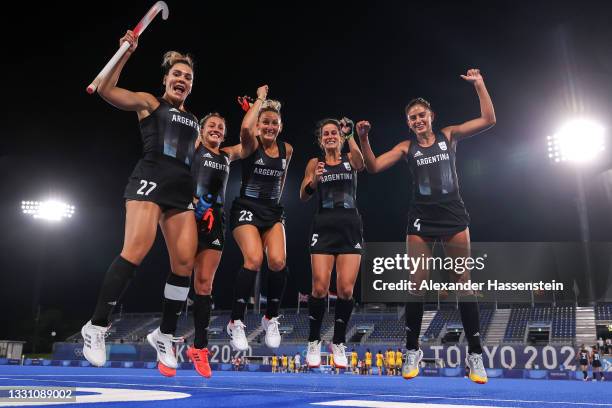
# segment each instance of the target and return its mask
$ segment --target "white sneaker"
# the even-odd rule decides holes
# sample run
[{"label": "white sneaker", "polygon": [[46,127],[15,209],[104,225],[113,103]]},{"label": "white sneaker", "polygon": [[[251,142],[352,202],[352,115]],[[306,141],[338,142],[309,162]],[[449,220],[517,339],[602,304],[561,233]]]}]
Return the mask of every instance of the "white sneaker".
[{"label": "white sneaker", "polygon": [[240,351],[244,351],[248,349],[248,342],[245,334],[245,330],[246,326],[242,322],[241,320],[235,320],[229,322],[226,329],[228,334],[230,337],[230,345],[236,350]]},{"label": "white sneaker", "polygon": [[261,320],[262,327],[265,332],[265,343],[267,347],[272,348],[279,348],[281,341],[281,336],[279,330],[279,322],[278,320],[280,316],[268,319],[264,315]]},{"label": "white sneaker", "polygon": [[157,352],[157,360],[166,367],[172,369],[176,369],[178,365],[175,350],[173,343],[185,341],[184,339],[179,337],[175,337],[170,334],[165,334],[161,332],[159,328],[158,328],[146,336],[149,343]]},{"label": "white sneaker", "polygon": [[313,368],[319,367],[321,363],[321,342],[316,340],[308,343],[307,354],[306,358],[308,367]]},{"label": "white sneaker", "polygon": [[347,357],[345,351],[347,347],[343,343],[337,344],[332,343],[331,347],[334,359],[334,363],[337,368],[346,368],[348,364]]},{"label": "white sneaker", "polygon": [[467,356],[465,360],[466,364],[469,368],[469,377],[473,382],[481,384],[485,384],[488,380],[487,373],[484,367],[482,356],[482,354],[472,353]]},{"label": "white sneaker", "polygon": [[84,340],[83,349],[83,354],[90,364],[100,367],[105,365],[106,359],[105,337],[107,336],[108,327],[96,326],[89,321],[81,328],[81,333]]},{"label": "white sneaker", "polygon": [[407,350],[405,356],[404,362],[402,368],[402,377],[405,379],[411,379],[415,377],[419,374],[420,368],[420,363],[423,357],[423,353],[421,349],[416,350]]}]

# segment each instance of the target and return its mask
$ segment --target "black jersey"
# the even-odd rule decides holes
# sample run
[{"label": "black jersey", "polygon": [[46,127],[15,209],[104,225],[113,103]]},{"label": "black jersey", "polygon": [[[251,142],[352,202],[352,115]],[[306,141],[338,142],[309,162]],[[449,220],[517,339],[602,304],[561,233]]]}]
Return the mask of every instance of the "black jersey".
[{"label": "black jersey", "polygon": [[412,176],[413,184],[413,203],[435,203],[453,201],[461,201],[458,180],[455,165],[456,143],[450,143],[444,135],[441,133],[435,135],[435,141],[430,147],[423,147],[418,144],[415,139],[412,140],[406,159],[409,165]]},{"label": "black jersey", "polygon": [[469,226],[470,219],[459,193],[459,186],[455,166],[456,143],[450,143],[442,133],[435,135],[434,143],[428,147],[421,147],[413,137],[406,159],[409,165],[412,176],[413,191],[408,213],[408,221],[407,234],[424,236],[437,238],[454,234],[464,230]]},{"label": "black jersey", "polygon": [[341,154],[341,163],[332,166],[325,163],[324,172],[318,184],[319,208],[356,208],[357,172],[352,168],[347,154]]},{"label": "black jersey", "polygon": [[271,201],[278,203],[282,194],[283,182],[286,170],[287,164],[286,150],[285,143],[281,141],[276,142],[278,147],[279,155],[277,158],[272,158],[265,153],[263,145],[260,141],[256,150],[249,156],[242,160],[242,182],[240,194],[241,197]]},{"label": "black jersey", "polygon": [[592,360],[594,361],[598,361],[600,360],[600,356],[599,352],[595,351],[594,351],[592,355]]},{"label": "black jersey", "polygon": [[200,128],[196,117],[191,113],[181,111],[162,98],[157,98],[160,104],[158,108],[152,112],[149,116],[140,121],[140,130],[142,135],[144,156],[149,157],[162,154],[176,159],[190,167],[192,161],[195,146],[195,142],[198,136]]},{"label": "black jersey", "polygon": [[586,350],[581,350],[579,354],[580,360],[588,360],[588,351]]},{"label": "black jersey", "polygon": [[226,187],[229,175],[230,165],[229,155],[223,151],[217,154],[207,148],[202,143],[196,150],[192,167],[192,172],[194,183],[194,196],[198,197],[205,196],[209,194],[216,198],[216,203],[223,205],[225,195]]}]

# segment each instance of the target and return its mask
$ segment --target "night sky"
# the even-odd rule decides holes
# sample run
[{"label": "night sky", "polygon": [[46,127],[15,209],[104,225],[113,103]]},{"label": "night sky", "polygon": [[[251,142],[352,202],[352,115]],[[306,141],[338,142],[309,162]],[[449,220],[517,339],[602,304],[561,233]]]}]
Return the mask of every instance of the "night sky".
[{"label": "night sky", "polygon": [[[497,126],[458,145],[458,170],[463,198],[472,217],[472,241],[580,241],[575,202],[576,180],[573,168],[549,163],[546,139],[564,120],[583,114],[598,120],[608,129],[612,128],[612,4],[608,2],[482,2],[370,2],[366,5],[300,2],[216,2],[168,1],[170,16],[167,22],[158,17],[148,28],[122,74],[118,86],[161,95],[161,57],[170,49],[192,53],[196,61],[194,89],[185,106],[200,118],[213,109],[227,118],[229,144],[237,143],[242,112],[235,101],[237,95],[251,94],[262,84],[270,85],[269,97],[281,100],[284,129],[280,137],[295,146],[283,197],[287,218],[288,262],[291,272],[285,303],[295,307],[296,293],[310,291],[310,268],[307,248],[314,201],[303,205],[297,196],[307,160],[318,153],[313,132],[317,119],[346,116],[372,122],[370,141],[377,155],[409,136],[402,109],[409,100],[420,95],[430,101],[436,114],[435,129],[479,116],[478,100],[473,87],[459,77],[470,68],[480,68],[496,109]],[[84,89],[118,47],[118,39],[142,17],[153,1],[124,1],[65,6],[48,11],[40,10],[12,14],[3,26],[4,94],[0,151],[0,249],[2,322],[0,337],[18,338],[20,328],[32,315],[39,289],[42,312],[56,310],[66,319],[85,320],[91,314],[105,270],[122,247],[124,213],[123,189],[142,149],[135,113],[119,111]],[[411,180],[404,162],[379,175],[359,175],[358,199],[366,241],[404,241]],[[609,142],[601,162],[584,167],[592,241],[612,241],[612,168]],[[161,234],[125,296],[123,311],[160,311],[163,282],[170,268]],[[69,201],[77,207],[75,217],[60,225],[43,225],[21,215],[20,201],[53,197]],[[229,230],[225,253],[215,281],[214,295],[217,307],[229,308],[232,282],[242,259]],[[229,180],[226,211],[239,189],[240,166],[235,163]]]}]

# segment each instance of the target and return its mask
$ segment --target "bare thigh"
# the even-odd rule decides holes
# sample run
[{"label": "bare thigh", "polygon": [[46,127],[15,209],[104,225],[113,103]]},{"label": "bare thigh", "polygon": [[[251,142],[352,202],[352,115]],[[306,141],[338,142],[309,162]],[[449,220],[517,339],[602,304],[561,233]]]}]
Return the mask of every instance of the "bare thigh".
[{"label": "bare thigh", "polygon": [[160,224],[166,243],[170,258],[171,269],[174,274],[181,276],[191,276],[197,247],[197,232],[195,218],[193,212],[189,211],[172,210],[163,214],[160,220]]},{"label": "bare thigh", "polygon": [[222,252],[214,249],[206,249],[199,252],[196,257],[194,267],[194,288],[197,295],[210,295],[212,292],[212,288],[215,274],[221,259]]},{"label": "bare thigh", "polygon": [[121,256],[128,261],[134,264],[139,265],[150,250],[154,242],[157,231],[157,225],[161,215],[161,210],[159,206],[152,202],[131,200],[126,202],[126,217],[124,241]]},{"label": "bare thigh", "polygon": [[323,254],[311,254],[312,280],[312,297],[321,298],[327,296],[329,290],[331,275],[334,266],[335,258],[333,255]]},{"label": "bare thigh", "polygon": [[233,235],[243,255],[243,264],[244,268],[255,271],[260,271],[263,260],[263,247],[262,240],[257,227],[250,225],[241,225],[233,230]]},{"label": "bare thigh", "polygon": [[359,271],[361,260],[361,254],[341,254],[337,256],[336,264],[337,282],[337,287],[338,297],[346,300],[352,298],[355,284]]},{"label": "bare thigh", "polygon": [[268,267],[270,271],[279,271],[286,267],[286,241],[284,225],[282,223],[278,222],[262,234],[263,243],[268,263]]}]

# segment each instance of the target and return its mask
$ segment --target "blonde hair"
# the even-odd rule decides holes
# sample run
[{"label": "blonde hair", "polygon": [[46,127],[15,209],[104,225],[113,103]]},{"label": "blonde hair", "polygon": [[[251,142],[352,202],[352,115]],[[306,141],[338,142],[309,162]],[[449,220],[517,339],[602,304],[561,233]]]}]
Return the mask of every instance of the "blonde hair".
[{"label": "blonde hair", "polygon": [[189,54],[183,54],[176,51],[168,51],[163,55],[162,69],[166,75],[173,66],[178,63],[183,63],[189,66],[194,71],[194,64],[193,57]]},{"label": "blonde hair", "polygon": [[262,107],[259,112],[259,116],[265,112],[274,112],[279,115],[280,118],[281,114],[280,112],[281,108],[281,104],[279,101],[275,100],[268,99],[263,102]]}]

